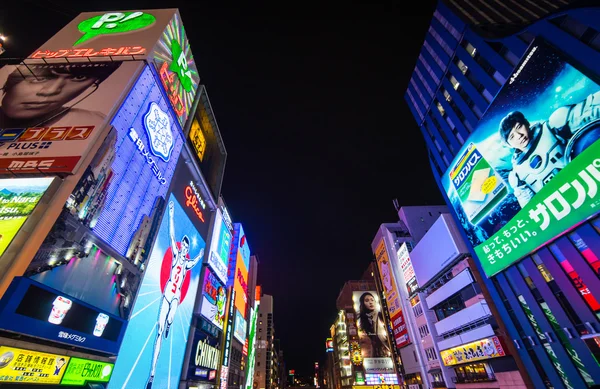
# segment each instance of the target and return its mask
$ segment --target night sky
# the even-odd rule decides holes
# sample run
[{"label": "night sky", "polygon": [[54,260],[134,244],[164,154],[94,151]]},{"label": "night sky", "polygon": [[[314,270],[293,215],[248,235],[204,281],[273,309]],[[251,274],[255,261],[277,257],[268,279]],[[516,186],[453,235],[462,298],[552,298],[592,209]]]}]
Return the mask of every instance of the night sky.
[{"label": "night sky", "polygon": [[252,253],[259,256],[259,281],[265,293],[275,296],[275,335],[280,339],[287,367],[305,375],[312,371],[314,362],[325,360],[324,343],[336,314],[335,301],[344,281],[361,277],[372,257],[370,245],[380,223],[398,220],[391,200],[397,197],[401,205],[443,204],[442,199],[429,167],[424,140],[404,100],[404,94],[435,7],[434,0],[411,2],[412,11],[390,4],[341,6],[295,2],[274,6],[255,3],[245,8],[220,8],[212,1],[189,8],[180,1],[147,1],[125,0],[101,2],[47,0],[38,2],[22,1],[20,9],[0,9],[0,32],[10,37],[3,58],[24,56],[30,53],[82,11],[179,8],[201,78],[207,89],[228,154],[222,193],[234,220],[244,225]]}]

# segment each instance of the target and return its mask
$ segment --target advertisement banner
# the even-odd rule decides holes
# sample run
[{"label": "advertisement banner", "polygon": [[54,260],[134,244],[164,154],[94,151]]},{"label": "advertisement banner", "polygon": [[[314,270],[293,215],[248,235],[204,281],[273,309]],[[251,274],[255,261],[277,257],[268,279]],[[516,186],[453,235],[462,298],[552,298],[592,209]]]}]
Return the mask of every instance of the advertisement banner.
[{"label": "advertisement banner", "polygon": [[394,373],[395,371],[394,364],[392,358],[364,358],[363,364],[365,373],[379,374]]},{"label": "advertisement banner", "polygon": [[334,343],[332,338],[327,338],[326,341],[326,352],[333,352],[334,350]]},{"label": "advertisement banner", "polygon": [[453,207],[488,276],[492,276],[539,247],[595,214],[600,203],[597,187],[600,180],[600,142],[600,86],[569,64],[548,45],[536,39],[520,64],[496,97],[442,179],[442,183]]},{"label": "advertisement banner", "polygon": [[158,235],[151,252],[149,261],[122,345],[121,350],[129,350],[119,354],[109,388],[155,388],[178,387],[192,313],[199,281],[199,275],[204,253],[205,243],[184,211],[173,195],[169,195],[167,210],[163,216]]},{"label": "advertisement banner", "polygon": [[178,11],[176,11],[169,23],[164,30],[156,47],[152,59],[154,63],[163,87],[167,94],[171,104],[181,125],[184,126],[190,113],[190,110],[196,94],[199,82],[199,75],[183,25]]},{"label": "advertisement banner", "polygon": [[213,381],[216,377],[216,371],[220,363],[221,357],[221,353],[219,347],[219,343],[218,339],[209,336],[199,331],[195,331],[193,347],[194,352],[192,354],[188,371],[188,379],[202,381]]},{"label": "advertisement banner", "polygon": [[207,319],[218,328],[222,330],[224,325],[226,309],[226,289],[217,279],[210,270],[206,268],[205,273],[203,287],[202,291],[203,297],[201,305],[201,315]]},{"label": "advertisement banner", "polygon": [[187,215],[203,238],[207,238],[211,215],[211,211],[206,202],[207,196],[207,190],[202,185],[199,180],[195,179],[190,166],[190,162],[187,158],[187,154],[183,154],[179,160],[176,167],[175,173],[173,177],[173,193],[179,202],[183,207]]},{"label": "advertisement banner", "polygon": [[71,357],[61,382],[61,385],[67,385],[82,386],[89,382],[100,383],[105,383],[109,381],[111,377],[114,365],[115,364],[99,361]]},{"label": "advertisement banner", "polygon": [[45,178],[20,178],[0,179],[0,258],[11,242],[34,209],[54,179],[52,176]]},{"label": "advertisement banner", "polygon": [[71,359],[67,356],[52,354],[4,346],[0,346],[0,375],[4,383],[16,383],[53,384],[59,384],[65,372],[65,366]]},{"label": "advertisement banner", "polygon": [[224,222],[222,214],[220,209],[217,209],[216,212],[212,237],[211,242],[211,249],[208,261],[208,264],[213,270],[217,276],[223,283],[227,283],[228,277],[228,262],[232,240],[232,235]]},{"label": "advertisement banner", "polygon": [[501,357],[506,355],[498,337],[494,336],[492,337],[483,339],[445,350],[440,351],[441,358],[445,366],[449,366],[459,364],[481,360],[492,358]]},{"label": "advertisement banner", "polygon": [[379,300],[379,297],[376,291],[353,291],[353,297],[354,309],[356,313],[356,321],[358,329],[359,342],[363,358],[370,358],[391,357],[391,350],[389,342],[388,333]]},{"label": "advertisement banner", "polygon": [[384,239],[381,239],[376,249],[375,253],[386,299],[390,316],[392,319],[392,325],[395,341],[397,347],[403,347],[409,343],[407,330],[403,314],[400,295],[397,289],[397,284],[386,248]]},{"label": "advertisement banner", "polygon": [[397,256],[403,275],[405,281],[409,297],[418,289],[418,284],[416,279],[416,275],[414,270],[407,245],[404,242],[397,252]]},{"label": "advertisement banner", "polygon": [[4,296],[0,302],[0,329],[32,336],[82,348],[100,351],[115,355],[118,351],[126,326],[126,322],[118,317],[100,310],[77,299],[25,277],[15,277]]},{"label": "advertisement banner", "polygon": [[191,122],[188,134],[189,143],[194,151],[201,171],[207,183],[216,199],[220,194],[227,156],[223,141],[215,120],[205,86],[200,86],[197,99],[197,104],[193,119]]},{"label": "advertisement banner", "polygon": [[257,321],[259,305],[259,301],[255,301],[255,305],[254,308],[251,308],[250,321],[250,326],[248,346],[249,353],[248,358],[248,372],[246,378],[245,389],[253,389],[254,372],[255,368],[256,350],[256,333]]},{"label": "advertisement banner", "polygon": [[235,306],[245,320],[248,301],[248,288],[247,284],[248,280],[248,269],[249,265],[250,251],[242,225],[237,222],[234,226],[234,236],[233,240],[236,244],[234,248],[230,253],[230,257],[228,274],[230,270],[228,285],[233,284],[235,292]]},{"label": "advertisement banner", "polygon": [[235,315],[234,333],[234,337],[243,344],[246,342],[247,330],[247,323],[239,311],[236,310]]},{"label": "advertisement banner", "polygon": [[8,65],[0,69],[0,88],[2,92],[0,106],[0,174],[12,172],[21,174],[58,173],[73,173],[78,169],[82,156],[86,155],[99,138],[106,136],[105,128],[107,119],[141,65],[134,62],[108,62],[106,63],[18,65]]},{"label": "advertisement banner", "polygon": [[159,10],[153,9],[151,10],[140,10],[109,12],[87,12],[81,13],[51,38],[29,56],[29,58],[36,59],[71,61],[82,60],[89,61],[97,58],[105,61],[109,61],[125,56],[129,59],[147,59],[163,32],[175,13],[176,9],[167,9]]}]

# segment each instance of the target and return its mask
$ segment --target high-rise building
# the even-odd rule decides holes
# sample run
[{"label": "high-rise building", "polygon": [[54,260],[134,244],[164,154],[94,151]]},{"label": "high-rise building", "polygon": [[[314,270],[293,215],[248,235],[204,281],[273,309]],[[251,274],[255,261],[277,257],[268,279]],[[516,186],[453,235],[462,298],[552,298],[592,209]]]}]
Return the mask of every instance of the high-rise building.
[{"label": "high-rise building", "polygon": [[534,388],[585,388],[600,384],[600,323],[598,319],[600,312],[600,221],[597,216],[597,187],[600,176],[597,169],[600,86],[600,40],[597,3],[576,1],[511,2],[458,1],[439,1],[405,93],[405,99],[426,141],[432,171],[477,268],[507,330],[506,338],[512,343],[530,378],[525,384]]},{"label": "high-rise building", "polygon": [[275,342],[275,330],[273,318],[273,296],[265,294],[261,295],[257,326],[257,350],[255,367],[254,372],[254,387],[257,389],[273,389],[279,385],[280,368],[278,365],[278,356],[276,356],[276,347],[278,342]]}]

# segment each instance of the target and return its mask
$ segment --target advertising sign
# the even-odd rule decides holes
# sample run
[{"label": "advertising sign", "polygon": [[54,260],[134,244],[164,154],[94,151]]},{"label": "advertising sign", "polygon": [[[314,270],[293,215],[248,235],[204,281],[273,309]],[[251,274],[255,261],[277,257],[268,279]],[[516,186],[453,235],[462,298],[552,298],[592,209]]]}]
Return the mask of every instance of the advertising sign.
[{"label": "advertising sign", "polygon": [[449,366],[459,364],[481,360],[492,358],[501,357],[506,355],[498,337],[494,336],[493,337],[483,339],[445,350],[440,351],[441,358],[445,366]]},{"label": "advertising sign", "polygon": [[[370,388],[377,389],[389,389],[393,387],[397,387],[398,381],[398,377],[395,373],[379,374],[373,374],[369,373],[365,375],[367,385],[374,385]],[[413,388],[416,389],[420,389],[420,385],[417,385]],[[409,384],[408,388],[413,389]]]},{"label": "advertising sign", "polygon": [[137,388],[154,386],[155,388],[178,387],[190,322],[199,281],[199,274],[204,254],[205,243],[179,203],[171,193],[168,200],[167,210],[163,216],[158,235],[151,252],[149,261],[122,345],[122,350],[129,350],[119,354],[109,388]]},{"label": "advertising sign", "polygon": [[78,168],[81,158],[87,154],[94,143],[101,137],[107,135],[104,129],[107,119],[131,80],[139,70],[140,64],[132,62],[109,62],[105,63],[17,65],[8,65],[0,69],[0,88],[2,92],[0,106],[0,174],[11,172],[22,174],[57,173],[73,173]]},{"label": "advertising sign", "polygon": [[243,344],[244,344],[246,340],[247,330],[247,323],[246,321],[238,310],[236,308],[235,317],[235,322],[234,337]]},{"label": "advertising sign", "polygon": [[0,302],[0,328],[7,331],[19,333],[83,348],[91,349],[113,354],[117,354],[126,326],[126,322],[118,317],[99,310],[71,296],[24,277],[15,277],[4,296]]},{"label": "advertising sign", "polygon": [[390,373],[394,373],[395,371],[393,360],[390,358],[364,358],[363,364],[365,373],[380,374]]},{"label": "advertising sign", "polygon": [[224,325],[226,309],[226,289],[216,278],[209,269],[206,268],[202,292],[203,296],[201,307],[201,314],[218,328],[222,330]]},{"label": "advertising sign", "polygon": [[408,293],[410,297],[418,288],[418,284],[416,280],[416,276],[409,253],[408,246],[404,242],[397,252],[397,256],[403,275]]},{"label": "advertising sign", "polygon": [[54,178],[49,177],[47,178],[20,178],[0,179],[0,258],[4,252],[34,209]]},{"label": "advertising sign", "polygon": [[229,285],[233,284],[236,296],[235,301],[235,306],[245,320],[248,301],[248,288],[247,284],[248,280],[248,269],[249,265],[250,251],[242,225],[237,222],[234,226],[234,237],[235,247],[230,253],[229,271],[233,271],[229,276],[228,286]]},{"label": "advertising sign", "polygon": [[189,142],[196,155],[199,166],[215,198],[219,196],[222,183],[227,155],[222,138],[215,120],[205,86],[201,86],[199,89],[195,112],[189,130],[188,136]]},{"label": "advertising sign", "polygon": [[600,204],[597,188],[600,177],[600,141],[600,86],[569,64],[549,46],[535,40],[520,64],[496,97],[442,179],[442,183],[463,227],[477,254],[487,275],[492,276],[539,247],[596,213]]},{"label": "advertising sign", "polygon": [[[213,380],[216,376],[216,371],[220,363],[221,357],[221,353],[219,349],[219,341],[215,338],[208,336],[199,331],[195,331],[194,342],[194,351],[190,360],[190,364],[188,372],[188,379],[206,381]],[[211,372],[213,372],[213,378],[211,378]]]},{"label": "advertising sign", "polygon": [[[234,324],[234,307],[235,291],[229,287],[229,306],[227,314],[227,322],[225,332],[225,337],[222,368],[229,365],[229,352],[231,348],[231,344]],[[223,379],[223,376],[220,378]]]},{"label": "advertising sign", "polygon": [[397,289],[397,284],[385,245],[384,239],[381,239],[377,246],[375,254],[384,290],[384,295],[386,299],[390,316],[397,319],[392,321],[392,327],[397,347],[402,347],[408,344],[408,334],[403,314],[400,295]]},{"label": "advertising sign", "polygon": [[217,209],[216,212],[212,237],[211,244],[211,249],[208,261],[208,264],[213,270],[217,276],[223,283],[227,283],[228,277],[228,262],[232,240],[232,235],[223,220],[223,217],[220,209]]},{"label": "advertising sign", "polygon": [[246,378],[245,389],[253,389],[254,371],[255,367],[256,349],[256,333],[257,321],[259,305],[259,301],[255,301],[255,305],[254,308],[251,308],[250,321],[250,326],[248,346],[249,351],[248,360],[248,372]]},{"label": "advertising sign", "polygon": [[65,372],[65,366],[69,361],[70,357],[66,356],[33,351],[10,347],[0,346],[0,377],[2,377],[2,382],[45,384],[59,384]]},{"label": "advertising sign", "polygon": [[391,357],[391,352],[388,334],[380,304],[378,295],[376,291],[353,291],[353,297],[354,309],[356,313],[356,321],[358,329],[359,342],[363,358],[370,358]]},{"label": "advertising sign", "polygon": [[163,87],[167,94],[171,104],[181,125],[184,126],[190,113],[190,109],[195,97],[199,82],[199,75],[194,61],[189,42],[187,38],[178,12],[176,11],[171,20],[164,30],[157,45],[153,54],[153,60]]},{"label": "advertising sign", "polygon": [[184,210],[203,238],[207,238],[210,221],[211,211],[206,202],[206,191],[197,179],[195,179],[190,168],[190,161],[185,158],[187,154],[183,154],[178,162],[173,179],[173,192],[178,201],[184,206]]},{"label": "advertising sign", "polygon": [[87,12],[81,13],[28,57],[34,59],[43,58],[47,60],[53,59],[86,60],[100,59],[106,61],[125,56],[131,59],[146,59],[152,50],[167,25],[175,13],[176,9],[152,10],[140,10],[109,12]]},{"label": "advertising sign", "polygon": [[61,385],[74,385],[79,386],[84,385],[88,382],[101,383],[105,383],[109,381],[111,377],[114,365],[115,364],[99,361],[71,357],[61,382]]},{"label": "advertising sign", "polygon": [[331,338],[327,338],[326,341],[326,352],[333,352],[334,350],[334,346],[333,339]]}]

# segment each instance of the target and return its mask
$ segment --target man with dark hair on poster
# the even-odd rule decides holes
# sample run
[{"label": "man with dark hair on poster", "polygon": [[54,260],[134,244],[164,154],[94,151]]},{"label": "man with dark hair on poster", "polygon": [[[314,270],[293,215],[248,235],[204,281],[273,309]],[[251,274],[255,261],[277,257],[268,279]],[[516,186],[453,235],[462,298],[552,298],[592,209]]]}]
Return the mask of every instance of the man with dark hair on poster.
[{"label": "man with dark hair on poster", "polygon": [[104,119],[105,115],[99,112],[76,108],[76,105],[91,96],[106,79],[121,65],[119,61],[110,63],[94,64],[19,65],[14,67],[14,71],[9,74],[4,85],[0,88],[3,93],[0,104],[0,128],[21,128],[42,126],[99,125]]},{"label": "man with dark hair on poster", "polygon": [[513,189],[520,206],[524,207],[553,177],[584,150],[600,138],[600,92],[590,94],[587,98],[576,104],[562,106],[554,111],[547,120],[530,123],[522,112],[518,111],[509,112],[502,120],[498,129],[501,137],[513,150],[512,161],[512,169],[508,176],[508,183]]}]

